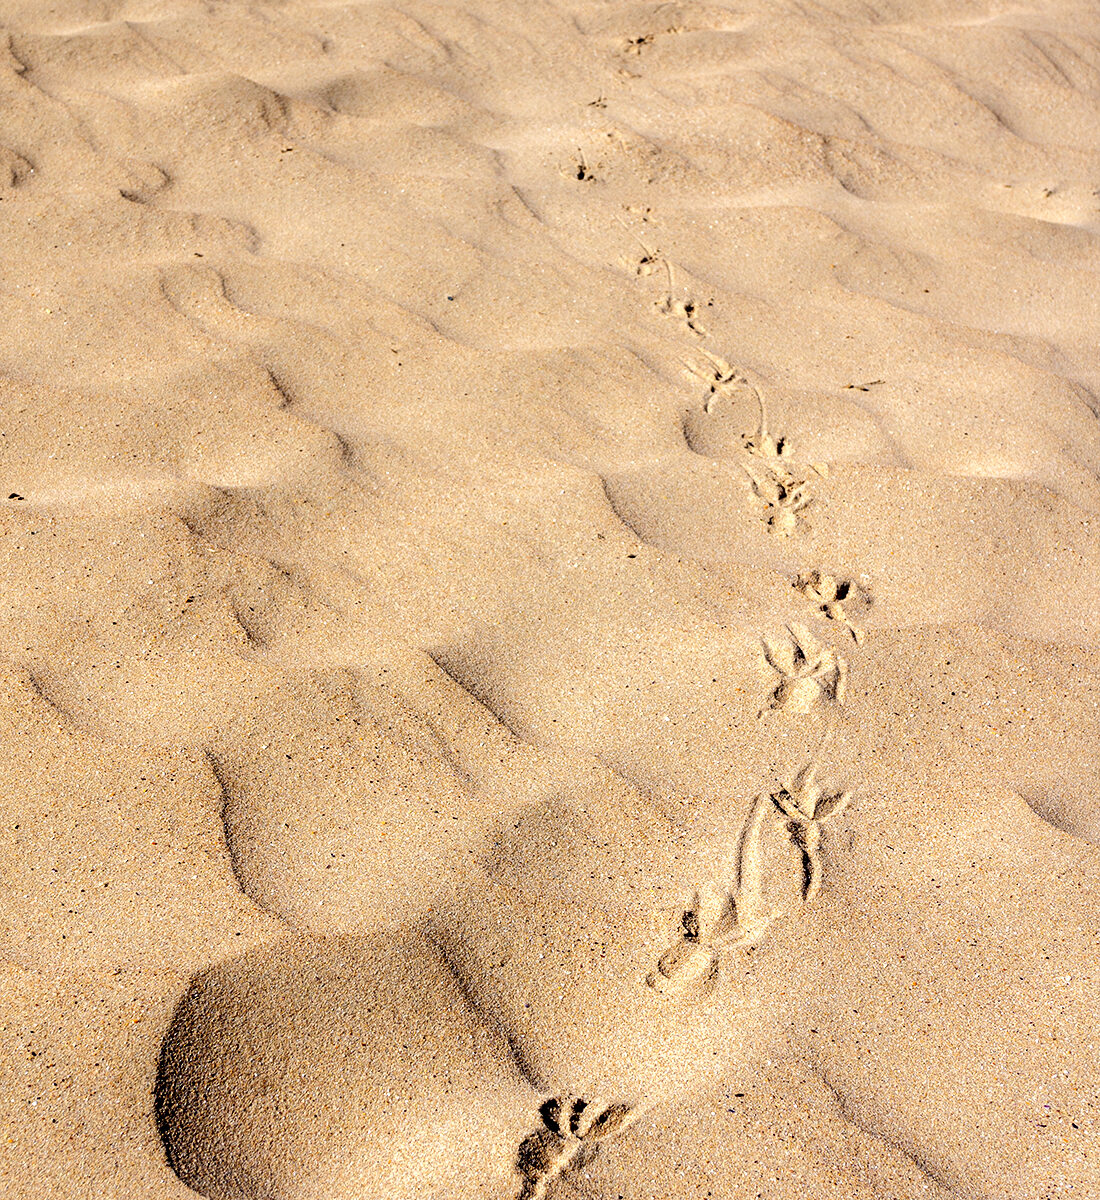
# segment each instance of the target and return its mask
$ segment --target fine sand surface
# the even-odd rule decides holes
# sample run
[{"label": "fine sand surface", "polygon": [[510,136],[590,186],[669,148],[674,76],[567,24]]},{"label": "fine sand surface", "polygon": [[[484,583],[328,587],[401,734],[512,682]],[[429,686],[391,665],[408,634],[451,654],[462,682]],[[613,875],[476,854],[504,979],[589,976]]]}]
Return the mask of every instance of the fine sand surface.
[{"label": "fine sand surface", "polygon": [[0,1196],[32,1200],[1100,1200],[1100,11],[1092,0],[362,0],[0,0],[0,656],[0,1107]]}]

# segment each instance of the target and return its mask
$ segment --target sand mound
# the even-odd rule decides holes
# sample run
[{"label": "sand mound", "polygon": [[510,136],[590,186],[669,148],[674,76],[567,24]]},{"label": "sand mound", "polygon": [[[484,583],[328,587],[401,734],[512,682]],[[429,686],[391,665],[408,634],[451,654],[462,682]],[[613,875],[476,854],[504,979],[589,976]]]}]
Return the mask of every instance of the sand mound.
[{"label": "sand mound", "polygon": [[507,1152],[537,1120],[537,1098],[512,1064],[503,1038],[493,1035],[466,1002],[448,969],[425,943],[409,938],[389,942],[289,940],[203,973],[194,980],[176,1010],[160,1059],[156,1115],[174,1170],[207,1197],[247,1200],[265,1196],[310,1197],[345,1195],[440,1194],[439,1181],[473,1195],[503,1194],[515,1167],[515,1152]]}]

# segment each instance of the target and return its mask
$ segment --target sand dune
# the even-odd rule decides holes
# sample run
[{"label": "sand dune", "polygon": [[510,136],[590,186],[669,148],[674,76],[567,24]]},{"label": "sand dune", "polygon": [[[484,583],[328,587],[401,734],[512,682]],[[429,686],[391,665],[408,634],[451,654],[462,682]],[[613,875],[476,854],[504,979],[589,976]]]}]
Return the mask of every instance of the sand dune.
[{"label": "sand dune", "polygon": [[1014,1200],[1100,1197],[1097,916],[1100,899],[1100,21],[1093,5],[982,0],[654,3],[601,0],[199,3],[188,0],[0,0],[0,447],[2,776],[3,1195],[34,1200],[361,1200],[443,1198]]}]

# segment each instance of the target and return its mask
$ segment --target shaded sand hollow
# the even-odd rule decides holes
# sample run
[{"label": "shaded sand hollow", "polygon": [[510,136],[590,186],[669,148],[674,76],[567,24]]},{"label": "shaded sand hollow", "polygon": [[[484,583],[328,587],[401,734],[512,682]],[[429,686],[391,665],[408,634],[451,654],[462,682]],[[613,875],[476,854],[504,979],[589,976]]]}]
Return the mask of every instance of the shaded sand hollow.
[{"label": "shaded sand hollow", "polygon": [[1100,9],[1085,0],[861,0],[627,3],[616,0],[267,0],[0,0],[0,600],[0,864],[0,1196],[40,1200],[1100,1200]]}]

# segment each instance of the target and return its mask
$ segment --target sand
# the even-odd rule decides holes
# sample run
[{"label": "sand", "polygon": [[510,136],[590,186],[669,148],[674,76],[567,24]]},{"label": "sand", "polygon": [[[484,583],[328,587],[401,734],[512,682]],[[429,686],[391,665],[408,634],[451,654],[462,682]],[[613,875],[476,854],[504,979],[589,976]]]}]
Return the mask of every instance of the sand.
[{"label": "sand", "polygon": [[762,0],[662,4],[602,1],[0,0],[0,555],[2,559],[0,1195],[27,1200],[946,1200],[1098,1200],[1100,1172],[1100,10],[1083,0]]}]

